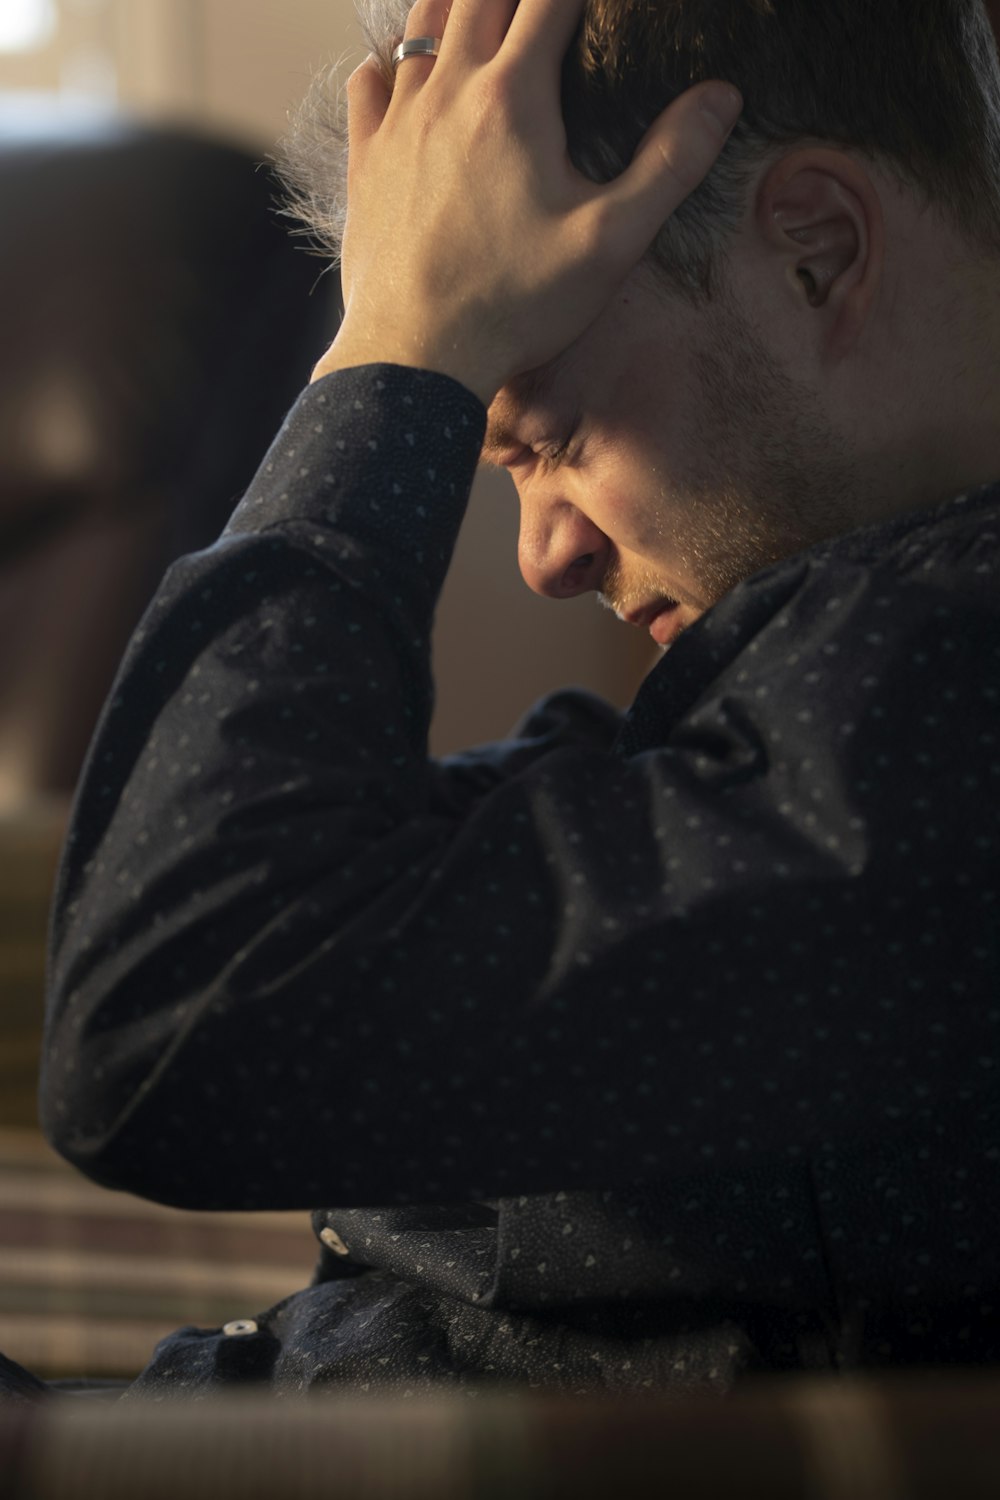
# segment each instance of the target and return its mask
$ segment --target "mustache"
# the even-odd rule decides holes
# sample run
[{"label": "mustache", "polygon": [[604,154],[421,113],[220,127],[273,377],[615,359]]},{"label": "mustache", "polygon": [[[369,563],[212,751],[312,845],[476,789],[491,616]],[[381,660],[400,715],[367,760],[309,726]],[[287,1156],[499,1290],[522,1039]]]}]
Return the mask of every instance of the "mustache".
[{"label": "mustache", "polygon": [[681,603],[675,594],[666,588],[663,580],[651,571],[644,571],[640,574],[630,575],[626,571],[618,554],[611,558],[603,576],[597,596],[599,602],[620,617],[651,605],[654,601],[663,605]]}]

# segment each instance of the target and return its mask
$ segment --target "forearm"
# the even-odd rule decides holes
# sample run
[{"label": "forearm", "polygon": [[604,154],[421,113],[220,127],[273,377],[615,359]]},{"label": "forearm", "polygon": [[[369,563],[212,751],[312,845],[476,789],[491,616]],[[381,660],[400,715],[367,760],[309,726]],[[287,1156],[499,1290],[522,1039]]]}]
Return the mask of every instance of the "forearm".
[{"label": "forearm", "polygon": [[[254,983],[266,985],[269,963],[287,964],[275,891],[294,907],[294,888],[323,890],[322,932],[335,935],[365,897],[365,880],[379,884],[407,852],[392,837],[428,799],[427,727],[432,699],[428,646],[434,607],[466,502],[482,435],[483,409],[462,389],[437,377],[384,372],[360,371],[311,387],[294,410],[229,527],[214,547],[174,565],[133,640],[92,747],[61,872],[55,911],[43,1105],[50,1134],[82,1160],[105,1154],[125,1112],[134,1116],[166,1070],[187,1068],[176,1056],[221,990],[248,982],[239,968],[248,943],[259,938]],[[123,1032],[131,1035],[128,1066],[115,1072],[108,1060]]]}]

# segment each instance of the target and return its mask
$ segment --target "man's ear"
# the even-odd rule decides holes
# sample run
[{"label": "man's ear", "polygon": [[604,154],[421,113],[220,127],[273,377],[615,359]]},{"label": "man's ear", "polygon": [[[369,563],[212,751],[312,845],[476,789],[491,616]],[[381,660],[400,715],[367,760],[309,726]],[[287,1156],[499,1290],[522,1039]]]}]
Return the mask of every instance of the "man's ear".
[{"label": "man's ear", "polygon": [[767,247],[781,256],[785,278],[799,307],[815,309],[823,322],[818,330],[827,354],[838,359],[857,341],[870,315],[882,278],[885,253],[885,224],[880,196],[865,168],[844,152],[818,147],[791,151],[768,170],[759,186],[756,199],[757,228]]}]

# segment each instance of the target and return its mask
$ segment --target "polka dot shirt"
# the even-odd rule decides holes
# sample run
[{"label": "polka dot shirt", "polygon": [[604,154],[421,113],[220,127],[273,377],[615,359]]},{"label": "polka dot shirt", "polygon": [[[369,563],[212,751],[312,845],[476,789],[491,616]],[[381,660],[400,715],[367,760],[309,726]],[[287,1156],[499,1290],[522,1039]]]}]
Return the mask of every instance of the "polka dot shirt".
[{"label": "polka dot shirt", "polygon": [[96,1181],[193,1209],[312,1209],[319,1257],[314,1284],[223,1329],[183,1329],[162,1343],[129,1397],[189,1392],[253,1379],[287,1393],[320,1385],[414,1392],[429,1385],[573,1391],[729,1387],[748,1370],[993,1362],[1000,1358],[997,849],[1000,484],[817,547],[747,579],[680,637],[624,714],[571,690],[537,704],[507,742],[435,762],[428,755],[431,625],[485,433],[483,405],[447,377],[377,364],[327,376],[303,393],[218,543],[173,565],[132,641],[90,751],[63,860],[53,922],[42,1110],[49,1139]]}]

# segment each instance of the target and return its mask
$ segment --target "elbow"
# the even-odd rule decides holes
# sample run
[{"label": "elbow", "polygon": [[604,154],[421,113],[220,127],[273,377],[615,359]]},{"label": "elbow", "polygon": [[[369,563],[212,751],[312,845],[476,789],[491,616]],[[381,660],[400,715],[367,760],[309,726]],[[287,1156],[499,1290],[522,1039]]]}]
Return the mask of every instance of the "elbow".
[{"label": "elbow", "polygon": [[[57,1070],[49,1059],[44,1069],[40,1101],[40,1123],[47,1141],[59,1155],[97,1185],[186,1211],[219,1211],[295,1207],[302,1204],[273,1201],[265,1185],[257,1184],[227,1132],[206,1130],[204,1120],[182,1082],[132,1078],[127,1067],[117,1073],[106,1064],[98,1076],[77,1062],[71,1071]],[[81,1087],[76,1084],[78,1077],[88,1080]]]},{"label": "elbow", "polygon": [[134,971],[112,977],[98,971],[62,984],[54,964],[50,970],[47,1020],[39,1085],[39,1122],[45,1138],[56,1153],[97,1185],[182,1209],[210,1208],[206,1141],[203,1152],[179,1147],[178,1117],[192,1114],[190,1090],[169,1065],[182,1026],[175,1007],[163,1006],[159,1013],[139,1014],[131,997],[142,988]]},{"label": "elbow", "polygon": [[100,1186],[179,1208],[194,1209],[216,1206],[205,1201],[205,1183],[199,1170],[177,1171],[178,1155],[171,1147],[168,1121],[157,1117],[155,1090],[128,1077],[128,1070],[109,1067],[106,1058],[95,1068],[79,1056],[64,1064],[57,1049],[48,1049],[43,1062],[39,1098],[39,1120],[43,1134],[53,1150],[85,1176]]},{"label": "elbow", "polygon": [[66,1118],[44,1106],[41,1112],[42,1129],[48,1143],[66,1161],[94,1183],[109,1190],[123,1192],[170,1207],[187,1210],[221,1209],[232,1205],[216,1202],[202,1175],[196,1170],[179,1173],[175,1167],[176,1159],[150,1148],[150,1142],[140,1133],[121,1129],[113,1134],[93,1128],[93,1122]]},{"label": "elbow", "polygon": [[39,1120],[44,1137],[56,1153],[92,1181],[104,1187],[159,1201],[164,1201],[144,1150],[131,1132],[120,1125],[122,1111],[103,1089],[96,1097],[94,1088],[67,1087],[67,1079],[54,1074],[50,1064],[43,1067],[39,1106]]}]

